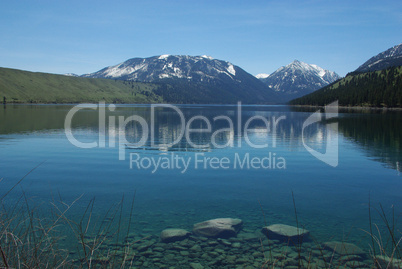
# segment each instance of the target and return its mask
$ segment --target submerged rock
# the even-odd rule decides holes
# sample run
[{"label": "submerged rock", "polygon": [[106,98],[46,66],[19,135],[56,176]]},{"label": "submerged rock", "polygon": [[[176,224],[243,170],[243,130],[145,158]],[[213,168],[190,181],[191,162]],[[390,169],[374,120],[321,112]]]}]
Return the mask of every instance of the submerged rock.
[{"label": "submerged rock", "polygon": [[238,236],[239,239],[247,241],[256,241],[260,239],[263,235],[262,234],[258,234],[249,232],[247,233],[239,233]]},{"label": "submerged rock", "polygon": [[267,239],[274,240],[283,240],[287,241],[289,240],[294,241],[295,244],[300,238],[300,242],[304,239],[308,238],[309,232],[309,231],[304,229],[291,226],[283,224],[275,224],[265,227],[263,227],[261,232],[269,238]]},{"label": "submerged rock", "polygon": [[329,242],[325,242],[324,245],[325,248],[330,250],[338,254],[343,255],[364,255],[365,253],[364,251],[357,246],[351,243],[342,242],[336,241],[333,241]]},{"label": "submerged rock", "polygon": [[225,218],[217,218],[219,219],[214,219],[194,224],[193,232],[198,235],[207,237],[220,238],[227,238],[236,236],[242,227],[243,223],[241,219]]},{"label": "submerged rock", "polygon": [[145,242],[140,245],[136,246],[136,249],[140,252],[142,252],[146,250],[156,243],[154,240],[150,240],[150,241]]},{"label": "submerged rock", "polygon": [[220,243],[221,243],[226,246],[231,246],[232,244],[232,243],[225,239],[220,239]]},{"label": "submerged rock", "polygon": [[402,260],[396,259],[397,258],[392,258],[382,255],[376,255],[375,258],[375,265],[379,267],[380,268],[399,269],[401,269],[402,267]]},{"label": "submerged rock", "polygon": [[183,229],[166,229],[162,231],[160,235],[161,241],[166,243],[184,240],[185,238],[189,237],[191,233]]},{"label": "submerged rock", "polygon": [[203,266],[199,263],[190,263],[190,267],[193,269],[202,269],[205,267]]}]

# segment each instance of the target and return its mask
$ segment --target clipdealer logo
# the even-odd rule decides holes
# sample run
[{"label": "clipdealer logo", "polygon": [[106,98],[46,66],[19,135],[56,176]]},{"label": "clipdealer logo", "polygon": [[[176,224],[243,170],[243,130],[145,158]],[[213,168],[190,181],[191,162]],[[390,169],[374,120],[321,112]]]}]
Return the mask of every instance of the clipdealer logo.
[{"label": "clipdealer logo", "polygon": [[177,170],[183,173],[187,172],[190,167],[195,170],[199,169],[210,170],[223,169],[221,170],[234,169],[245,169],[249,170],[251,169],[255,170],[260,169],[270,170],[275,169],[286,169],[286,161],[284,157],[277,157],[275,153],[270,152],[262,157],[252,156],[249,152],[241,154],[236,152],[230,156],[220,157],[213,156],[211,157],[207,156],[203,153],[195,153],[194,156],[182,156],[178,154],[172,153],[162,156],[143,156],[138,153],[130,153],[130,159],[129,161],[130,169],[143,170],[148,170],[152,173],[162,170]]},{"label": "clipdealer logo", "polygon": [[[197,115],[187,119],[179,107],[168,104],[156,104],[150,105],[150,116],[147,120],[139,115],[123,116],[124,115],[106,117],[106,112],[115,112],[116,106],[112,104],[106,105],[103,101],[98,104],[80,104],[73,107],[68,113],[65,119],[65,134],[70,143],[79,148],[88,149],[97,147],[102,148],[118,148],[118,160],[126,160],[126,149],[141,149],[148,147],[168,150],[173,146],[184,141],[191,148],[200,150],[208,148],[222,149],[230,147],[240,149],[245,144],[250,148],[257,149],[276,148],[279,122],[287,119],[285,115],[268,118],[261,115],[255,115],[242,122],[242,107],[240,101],[237,105],[236,112],[236,130],[234,120],[226,115],[215,116],[212,120],[202,115]],[[176,169],[184,173],[189,169],[190,165],[195,169],[286,169],[286,159],[274,152],[266,152],[264,156],[253,156],[251,152],[235,153],[231,156],[217,157],[202,153],[196,153],[193,157],[189,156],[184,157],[172,152],[170,156],[162,155],[153,157],[135,152],[129,152],[129,163],[130,169],[142,169],[149,170],[153,173],[165,169]],[[337,123],[327,123],[327,148],[325,153],[321,153],[308,146],[305,140],[304,131],[306,127],[322,121],[323,117],[321,111],[316,111],[303,123],[302,132],[303,147],[315,157],[333,167],[338,165],[338,152]],[[73,134],[72,122],[74,115],[82,109],[89,109],[98,110],[98,140],[90,142],[81,142]],[[174,140],[168,143],[156,143],[155,110],[160,108],[174,112],[180,119],[180,128],[175,133]],[[126,128],[134,123],[142,128],[136,143],[128,142]],[[258,144],[250,140],[249,132],[262,132],[270,134],[271,139]],[[338,114],[337,101],[325,107],[325,119],[335,118]],[[190,136],[195,133],[209,135],[208,143],[199,144],[200,141],[194,141]],[[237,135],[233,135],[224,143],[219,143],[217,137],[225,133],[235,134],[235,130]],[[212,131],[212,123],[219,121],[225,122],[225,127]],[[263,124],[263,128],[255,129],[251,128],[253,121],[258,121]],[[202,122],[203,128],[194,128],[194,122]]]},{"label": "clipdealer logo", "polygon": [[319,160],[333,167],[337,167],[339,159],[338,144],[338,122],[326,123],[326,146],[325,153],[319,152],[308,146],[305,140],[304,132],[305,128],[313,124],[323,121],[325,116],[325,120],[328,121],[338,117],[338,101],[334,101],[336,102],[331,103],[325,107],[325,112],[323,113],[319,110],[318,110],[307,118],[308,119],[304,121],[302,129],[302,141],[303,145],[307,151]]}]

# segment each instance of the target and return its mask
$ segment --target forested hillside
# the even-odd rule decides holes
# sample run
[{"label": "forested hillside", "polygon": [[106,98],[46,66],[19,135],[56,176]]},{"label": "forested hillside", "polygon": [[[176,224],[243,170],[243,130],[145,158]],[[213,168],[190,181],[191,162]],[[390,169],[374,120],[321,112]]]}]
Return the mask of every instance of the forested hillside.
[{"label": "forested hillside", "polygon": [[344,78],[308,95],[295,99],[290,102],[291,105],[314,105],[323,106],[337,100],[339,101],[339,105],[346,106],[362,106],[385,107],[402,107],[402,67],[393,67],[379,71],[363,73],[350,73]]},{"label": "forested hillside", "polygon": [[154,84],[128,81],[118,81],[103,79],[84,78],[42,73],[38,73],[6,68],[0,68],[0,94],[1,102],[5,99],[7,103],[71,103],[94,102],[104,101],[110,103],[140,103],[163,102],[162,98],[153,92],[159,86]]}]

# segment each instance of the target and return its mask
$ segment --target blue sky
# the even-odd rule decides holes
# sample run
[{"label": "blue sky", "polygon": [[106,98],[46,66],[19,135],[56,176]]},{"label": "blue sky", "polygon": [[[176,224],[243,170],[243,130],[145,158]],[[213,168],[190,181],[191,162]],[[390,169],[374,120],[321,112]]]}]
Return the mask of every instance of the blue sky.
[{"label": "blue sky", "polygon": [[215,58],[229,61],[255,75],[259,73],[270,73],[296,59],[334,71],[343,76],[357,67],[372,56],[402,42],[402,1],[236,1],[176,1],[172,0],[168,1],[32,1],[0,1],[0,66],[25,70],[55,73],[74,73],[81,74],[94,72],[106,66],[113,65],[133,57],[148,57],[163,54],[209,55]]}]

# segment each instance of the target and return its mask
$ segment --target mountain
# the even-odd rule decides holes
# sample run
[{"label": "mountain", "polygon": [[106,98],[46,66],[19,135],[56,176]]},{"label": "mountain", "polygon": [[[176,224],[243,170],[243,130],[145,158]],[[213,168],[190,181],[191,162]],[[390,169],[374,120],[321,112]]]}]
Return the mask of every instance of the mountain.
[{"label": "mountain", "polygon": [[177,55],[161,55],[147,58],[134,58],[113,66],[107,67],[94,73],[83,75],[83,77],[102,78],[125,80],[134,80],[148,82],[158,81],[162,79],[171,78],[182,78],[198,82],[206,80],[206,81],[219,78],[223,79],[228,78],[235,81],[236,72],[235,67],[231,63],[219,60],[216,60],[208,56],[189,56],[185,55],[181,56]]},{"label": "mountain", "polygon": [[270,76],[268,75],[270,74],[260,73],[262,74],[257,74],[255,77],[259,79],[264,79]]},{"label": "mountain", "polygon": [[371,58],[355,70],[355,72],[362,73],[362,72],[375,71],[385,69],[394,66],[402,66],[402,44],[399,44]]},{"label": "mountain", "polygon": [[240,101],[244,103],[277,103],[281,101],[280,96],[273,91],[269,89],[259,80],[239,67],[232,64],[226,61],[218,60],[208,56],[168,55],[162,55],[146,58],[134,58],[113,66],[106,67],[94,73],[83,75],[83,77],[149,82],[157,83],[163,85],[164,89],[157,92],[165,101],[173,103],[236,103]]},{"label": "mountain", "polygon": [[346,77],[317,91],[302,97],[293,100],[289,102],[292,105],[317,105],[322,106],[338,100],[339,104],[343,106],[387,107],[402,107],[402,44],[399,44],[371,58],[354,71],[347,74]]},{"label": "mountain", "polygon": [[5,97],[6,103],[97,103],[100,101],[104,101],[108,103],[157,103],[164,102],[163,98],[155,93],[161,86],[156,84],[121,81],[116,81],[105,79],[98,79],[77,77],[44,73],[31,72],[14,69],[4,68],[0,68],[0,99],[2,103]]},{"label": "mountain", "polygon": [[80,76],[74,73],[67,73],[63,75],[66,75],[64,76],[78,77]]},{"label": "mountain", "polygon": [[333,71],[325,70],[320,67],[296,60],[291,63],[280,68],[270,75],[264,78],[261,74],[259,76],[261,81],[270,88],[282,95],[286,101],[308,94],[325,86],[341,78],[340,76]]},{"label": "mountain", "polygon": [[377,107],[402,107],[402,66],[397,67],[392,67],[378,71],[375,71],[363,73],[349,73],[346,77],[310,94],[293,100],[289,103],[292,105],[314,105],[323,106],[337,100],[341,106],[354,106]]}]

